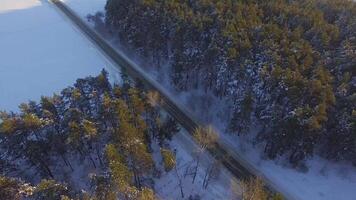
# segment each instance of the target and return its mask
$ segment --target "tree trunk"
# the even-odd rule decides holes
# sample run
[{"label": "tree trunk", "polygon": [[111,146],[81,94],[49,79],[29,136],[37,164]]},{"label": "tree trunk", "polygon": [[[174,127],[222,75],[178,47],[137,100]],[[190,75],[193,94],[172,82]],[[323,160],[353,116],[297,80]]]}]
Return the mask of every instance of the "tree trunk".
[{"label": "tree trunk", "polygon": [[141,187],[140,179],[137,173],[137,171],[134,167],[133,171],[134,175],[135,185],[139,190]]},{"label": "tree trunk", "polygon": [[92,157],[90,152],[89,151],[88,156],[92,163],[94,167],[95,169],[96,167],[96,165],[94,159]]},{"label": "tree trunk", "polygon": [[203,188],[207,188],[204,186],[207,185],[208,180],[208,176],[209,177],[212,170],[210,169],[213,167],[209,166],[206,170],[204,177],[203,184]]},{"label": "tree trunk", "polygon": [[71,171],[74,171],[74,169],[73,169],[71,164],[70,163],[66,158],[65,155],[61,154],[62,159],[66,165],[70,167]]},{"label": "tree trunk", "polygon": [[41,166],[43,166],[47,172],[48,175],[53,179],[54,179],[54,177],[48,165],[46,164],[45,163],[45,162],[40,159],[39,161]]},{"label": "tree trunk", "polygon": [[179,175],[177,168],[177,166],[173,167],[175,168],[175,172],[178,179],[180,190],[182,199],[184,199],[184,194],[182,181],[180,176]]},{"label": "tree trunk", "polygon": [[101,167],[102,165],[103,167],[103,163],[102,160],[100,156],[99,148],[97,146],[96,148],[96,153]]},{"label": "tree trunk", "polygon": [[192,184],[193,182],[194,184],[196,176],[198,171],[198,169],[200,162],[200,155],[198,155],[197,159],[197,163],[195,168],[194,171]]}]

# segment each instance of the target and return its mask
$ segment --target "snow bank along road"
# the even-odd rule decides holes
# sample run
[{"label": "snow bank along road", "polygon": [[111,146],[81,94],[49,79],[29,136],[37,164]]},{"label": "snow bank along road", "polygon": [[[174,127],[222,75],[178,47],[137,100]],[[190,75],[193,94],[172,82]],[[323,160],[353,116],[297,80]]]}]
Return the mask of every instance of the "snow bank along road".
[{"label": "snow bank along road", "polygon": [[[89,27],[69,8],[59,0],[48,0],[51,2],[73,22],[96,46],[100,48],[101,51],[119,67],[135,80],[140,80],[145,86],[147,90],[152,90],[158,92],[160,95],[160,102],[162,107],[173,117],[191,134],[193,133],[200,123],[196,120],[192,118],[188,111],[187,111],[178,104],[168,97],[167,93],[154,81],[146,75],[133,63],[125,56],[121,53],[116,51],[103,39],[93,30]],[[215,147],[209,149],[209,152],[214,155],[218,159],[220,159],[224,166],[235,176],[240,179],[245,179],[258,176],[263,178],[271,192],[279,192],[284,195],[288,199],[293,199],[291,196],[279,190],[272,182],[268,180],[255,169],[246,162],[237,154],[225,146],[223,142],[219,141],[213,146]]]}]

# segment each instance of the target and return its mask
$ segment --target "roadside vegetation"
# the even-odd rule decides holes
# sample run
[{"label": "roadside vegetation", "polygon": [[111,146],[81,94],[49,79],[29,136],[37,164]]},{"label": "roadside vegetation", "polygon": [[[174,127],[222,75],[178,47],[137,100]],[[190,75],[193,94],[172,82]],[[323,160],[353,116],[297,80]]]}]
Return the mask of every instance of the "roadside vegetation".
[{"label": "roadside vegetation", "polygon": [[[42,97],[39,103],[32,101],[20,105],[20,112],[1,112],[0,129],[0,199],[9,200],[114,200],[118,199],[129,200],[150,200],[161,199],[154,190],[155,180],[169,173],[173,174],[169,184],[177,185],[181,199],[200,199],[199,194],[191,195],[186,193],[186,181],[207,190],[210,183],[218,179],[222,165],[217,157],[204,164],[203,158],[208,149],[217,141],[218,136],[212,127],[198,128],[193,135],[197,143],[192,160],[188,161],[176,160],[177,149],[171,149],[170,142],[174,135],[181,130],[175,120],[168,116],[162,116],[157,103],[157,95],[142,90],[123,75],[124,85],[112,85],[108,80],[108,73],[104,70],[98,76],[78,79],[73,87],[65,88],[60,94],[56,94],[51,97]],[[260,179],[252,179],[235,186],[239,191],[234,198],[261,200],[270,199],[271,195],[266,189]],[[197,181],[198,176],[203,176],[203,180]],[[152,149],[157,147],[159,151]]]}]

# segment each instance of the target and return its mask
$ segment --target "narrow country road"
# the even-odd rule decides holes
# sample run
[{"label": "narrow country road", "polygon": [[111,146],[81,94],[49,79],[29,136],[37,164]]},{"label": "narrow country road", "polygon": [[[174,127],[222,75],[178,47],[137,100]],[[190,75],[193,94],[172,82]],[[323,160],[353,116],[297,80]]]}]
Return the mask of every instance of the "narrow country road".
[{"label": "narrow country road", "polygon": [[[74,23],[84,34],[88,38],[119,68],[124,70],[129,76],[135,80],[140,80],[145,86],[147,90],[159,92],[161,105],[172,117],[174,117],[191,135],[200,123],[196,120],[192,118],[188,111],[187,111],[181,106],[172,100],[163,89],[163,88],[150,78],[138,67],[122,54],[113,49],[106,41],[87,25],[83,21],[80,17],[75,14],[72,10],[59,0],[48,0],[52,3]],[[279,192],[287,199],[294,199],[293,197],[280,190],[262,174],[247,162],[237,153],[230,148],[227,142],[222,140],[219,140],[214,147],[209,149],[209,152],[217,158],[221,160],[224,166],[238,179],[245,179],[258,176],[263,179],[271,192]]]}]

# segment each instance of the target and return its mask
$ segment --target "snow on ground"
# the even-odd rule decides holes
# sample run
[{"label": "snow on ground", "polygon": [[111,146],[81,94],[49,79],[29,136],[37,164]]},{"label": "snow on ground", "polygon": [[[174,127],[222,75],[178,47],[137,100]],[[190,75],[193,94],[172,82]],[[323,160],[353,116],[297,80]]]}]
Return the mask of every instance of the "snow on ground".
[{"label": "snow on ground", "polygon": [[267,160],[262,160],[261,155],[262,150],[261,147],[251,145],[251,143],[243,142],[237,143],[237,136],[225,135],[222,143],[227,146],[234,148],[239,155],[243,155],[243,159],[248,161],[250,165],[262,172],[262,175],[283,191],[285,191],[287,195],[295,199],[332,200],[338,199],[339,200],[354,200],[356,196],[356,171],[354,167],[338,163],[334,163],[318,157],[316,156],[312,159],[307,161],[306,164],[308,168],[308,172],[301,172],[288,167],[285,167],[277,161]]},{"label": "snow on ground", "polygon": [[94,14],[97,12],[104,12],[104,8],[106,3],[106,0],[61,0],[65,3],[71,8],[77,12],[80,16],[85,17],[89,14]]},{"label": "snow on ground", "polygon": [[11,1],[13,0],[2,0],[0,5],[0,13],[13,11],[14,10],[19,10],[28,8],[40,5],[40,3],[39,1],[23,0]]},{"label": "snow on ground", "polygon": [[[203,188],[203,182],[206,170],[212,163],[212,158],[206,153],[202,156],[201,163],[199,166],[197,176],[195,182],[192,183],[193,177],[191,174],[186,176],[187,169],[192,168],[196,165],[195,158],[194,156],[197,148],[196,144],[192,142],[193,140],[185,130],[181,130],[179,134],[175,135],[170,145],[171,149],[176,149],[176,155],[177,171],[174,169],[167,173],[163,173],[160,179],[155,179],[155,190],[161,198],[166,200],[175,199],[182,199],[179,184],[179,178],[181,178],[183,187],[184,199],[188,199],[189,196],[194,197],[195,195],[199,195],[201,199],[208,200],[227,199],[225,200],[235,199],[239,199],[241,193],[241,189],[238,182],[224,167],[220,167],[219,173],[218,177],[210,182],[207,188]],[[158,145],[157,148],[153,148],[155,152],[159,152]]]},{"label": "snow on ground", "polygon": [[45,0],[0,0],[0,94],[0,110],[18,110],[17,106],[21,103],[30,100],[38,100],[41,95],[47,96],[59,91],[65,87],[73,84],[77,78],[81,78],[90,75],[96,75],[100,73],[101,69],[105,67],[112,75],[111,80],[116,80],[116,70],[104,56],[63,16],[56,9],[56,8]]},{"label": "snow on ground", "polygon": [[[319,158],[315,158],[307,162],[309,168],[309,172],[300,172],[277,163],[273,161],[267,161],[260,158],[260,154],[261,150],[257,147],[252,147],[251,145],[245,144],[241,148],[241,144],[237,144],[238,139],[236,137],[226,136],[227,137],[222,137],[223,143],[230,146],[235,149],[237,153],[245,159],[250,164],[276,185],[290,196],[296,199],[331,200],[354,200],[356,195],[356,172],[355,168],[341,164],[336,164]],[[103,11],[105,6],[106,0],[62,0],[84,18],[88,14],[94,14],[99,11]],[[184,144],[180,142],[181,140],[174,139],[173,145],[177,145],[177,149],[181,150],[181,157],[187,162],[191,157],[191,153],[185,152]],[[166,186],[167,192],[159,193],[162,195],[169,194],[171,191],[180,192],[168,187],[177,187],[175,186]],[[183,98],[179,98],[178,95],[175,99],[184,102],[188,102]],[[167,181],[162,180],[158,182],[158,185],[165,183]],[[165,88],[170,88],[170,86],[166,84]],[[179,150],[177,156],[180,156]],[[226,182],[224,187],[226,188]]]}]

